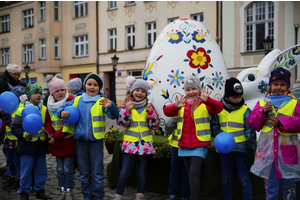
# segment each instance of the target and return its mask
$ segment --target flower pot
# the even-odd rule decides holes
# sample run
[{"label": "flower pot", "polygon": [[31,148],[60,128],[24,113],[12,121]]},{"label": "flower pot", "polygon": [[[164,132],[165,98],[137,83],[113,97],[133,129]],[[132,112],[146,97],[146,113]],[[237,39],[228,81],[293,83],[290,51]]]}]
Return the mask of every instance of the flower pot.
[{"label": "flower pot", "polygon": [[113,154],[114,150],[115,142],[111,143],[106,143],[105,145],[107,150],[109,154]]}]

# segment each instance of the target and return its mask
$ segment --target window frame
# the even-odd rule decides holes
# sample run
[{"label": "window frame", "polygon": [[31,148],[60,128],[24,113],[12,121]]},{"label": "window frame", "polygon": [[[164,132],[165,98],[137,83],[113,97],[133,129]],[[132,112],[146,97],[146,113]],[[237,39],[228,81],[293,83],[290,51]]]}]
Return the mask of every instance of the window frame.
[{"label": "window frame", "polygon": [[108,1],[108,10],[112,10],[117,9],[117,1]]},{"label": "window frame", "polygon": [[168,24],[180,18],[178,17],[172,17],[174,18],[169,18],[168,20]]},{"label": "window frame", "polygon": [[[38,2],[39,12],[39,22],[43,22],[46,21],[46,1],[40,1]],[[43,4],[45,5],[42,5]]]},{"label": "window frame", "polygon": [[[109,46],[109,50],[116,50],[117,48],[117,29],[115,28],[111,29],[109,29],[108,32],[108,38]],[[115,33],[113,35],[109,34],[111,33]]]},{"label": "window frame", "polygon": [[[131,26],[126,26],[126,46],[127,50],[131,50],[135,48],[135,26],[133,25],[129,25]],[[130,33],[128,33],[128,31],[130,28]]]},{"label": "window frame", "polygon": [[[23,17],[22,15],[23,21],[22,19],[23,23],[23,28],[26,29],[34,27],[34,9],[32,8],[28,8],[30,9],[23,10],[22,13]],[[27,26],[26,21],[29,21],[27,22],[28,24]],[[26,13],[29,12],[28,14]],[[29,24],[30,22],[30,26]]]},{"label": "window frame", "polygon": [[[4,14],[6,15],[2,15],[1,18],[1,33],[5,33],[10,32],[10,14]],[[8,30],[3,30],[4,28]],[[2,19],[4,18],[6,17],[6,19]]]},{"label": "window frame", "polygon": [[[150,22],[146,23],[146,47],[152,47],[152,46],[154,43],[156,39],[156,22]],[[149,29],[149,25],[151,25],[151,29],[149,31],[148,27]],[[149,34],[150,36],[150,42],[149,39]],[[154,26],[155,24],[155,28]]]},{"label": "window frame", "polygon": [[[89,46],[89,42],[88,38],[89,38],[88,34],[82,34],[84,35],[79,35],[73,36],[74,48],[74,58],[86,57],[89,56],[89,52],[88,48]],[[81,54],[81,47],[83,44],[83,54]],[[76,55],[76,48],[78,45],[78,55]],[[85,40],[81,41],[81,37],[85,37],[83,39]],[[77,42],[76,43],[76,39],[77,37],[79,41]]]},{"label": "window frame", "polygon": [[[128,71],[128,75],[131,76],[135,77],[137,79],[142,79],[143,71],[144,70],[131,70],[133,71]],[[139,73],[142,75],[132,75],[135,73]]]},{"label": "window frame", "polygon": [[[28,44],[23,44],[23,62],[24,64],[28,63],[26,64],[30,63],[34,63],[34,43],[30,43]],[[27,47],[30,45],[33,47],[31,48]],[[30,55],[27,54],[31,54],[31,57],[30,59],[29,57]]]},{"label": "window frame", "polygon": [[[191,14],[191,18],[199,22],[204,23],[204,13],[199,13],[195,14]],[[202,22],[201,20],[202,17]],[[196,20],[195,18],[196,16]]]},{"label": "window frame", "polygon": [[136,1],[125,1],[125,6],[129,6],[137,4],[134,2]]},{"label": "window frame", "polygon": [[[54,59],[60,59],[60,37],[55,36],[54,39]],[[58,42],[59,43],[56,43],[56,39]],[[56,49],[57,51],[57,57],[56,54]]]},{"label": "window frame", "polygon": [[[79,18],[83,17],[88,16],[88,1],[74,1],[73,4],[74,5],[73,8],[74,9],[73,16],[75,18]],[[77,5],[78,7],[78,12],[77,14],[76,7]],[[81,8],[82,6],[83,13],[81,13]]]},{"label": "window frame", "polygon": [[[61,17],[60,19],[60,3],[61,2],[57,1],[53,1],[53,20],[58,21],[60,21]],[[56,17],[56,12],[55,12],[57,9],[57,20]],[[56,2],[59,4],[57,5],[55,5]]]},{"label": "window frame", "polygon": [[[46,38],[40,38],[39,41],[40,58],[38,59],[43,60],[45,60],[47,56],[46,55],[47,51],[46,50]],[[44,44],[42,43],[45,42]]]},{"label": "window frame", "polygon": [[[3,47],[5,48],[1,48],[1,64],[2,66],[6,66],[10,63],[11,63],[10,48],[11,47]],[[5,50],[8,50],[8,52],[5,52]]]}]

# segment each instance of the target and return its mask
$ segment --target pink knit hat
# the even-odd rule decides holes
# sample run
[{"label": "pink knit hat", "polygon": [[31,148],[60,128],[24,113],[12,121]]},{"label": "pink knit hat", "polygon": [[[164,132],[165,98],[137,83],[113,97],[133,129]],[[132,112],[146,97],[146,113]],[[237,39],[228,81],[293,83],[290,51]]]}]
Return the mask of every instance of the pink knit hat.
[{"label": "pink knit hat", "polygon": [[65,83],[62,78],[61,76],[57,75],[54,76],[54,77],[51,75],[47,75],[46,79],[48,82],[48,86],[50,93],[51,96],[55,91],[62,89],[66,89],[66,87]]}]

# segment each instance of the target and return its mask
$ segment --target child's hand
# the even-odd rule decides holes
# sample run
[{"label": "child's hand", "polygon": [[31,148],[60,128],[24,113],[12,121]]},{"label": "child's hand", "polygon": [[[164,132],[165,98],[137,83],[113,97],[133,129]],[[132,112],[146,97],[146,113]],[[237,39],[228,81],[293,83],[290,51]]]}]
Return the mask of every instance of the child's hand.
[{"label": "child's hand", "polygon": [[66,119],[69,115],[70,113],[67,111],[62,111],[61,113],[61,117],[62,119]]},{"label": "child's hand", "polygon": [[112,103],[109,99],[105,98],[99,101],[99,105],[101,105],[105,108],[108,108]]},{"label": "child's hand", "polygon": [[152,105],[149,103],[148,103],[146,107],[146,112],[151,112],[153,109]]},{"label": "child's hand", "polygon": [[209,87],[205,87],[204,90],[201,88],[200,87],[201,93],[199,98],[203,101],[201,102],[206,102],[207,101],[209,96],[212,92],[211,90],[209,93],[208,88]]},{"label": "child's hand", "polygon": [[52,144],[56,143],[55,139],[52,137],[51,137],[48,142],[48,143]]},{"label": "child's hand", "polygon": [[27,140],[31,140],[32,139],[32,135],[28,133],[25,134],[25,139]]},{"label": "child's hand", "polygon": [[271,117],[271,122],[272,126],[277,127],[277,126],[279,122],[278,118],[276,117]]},{"label": "child's hand", "polygon": [[268,113],[269,110],[272,110],[273,107],[271,103],[267,102],[269,103],[266,103],[263,107],[263,111],[264,113]]},{"label": "child's hand", "polygon": [[126,99],[124,103],[125,105],[125,107],[128,113],[130,113],[133,108],[134,108],[135,104],[134,102],[133,104],[133,98],[129,97],[131,98]]},{"label": "child's hand", "polygon": [[185,106],[187,99],[187,97],[183,95],[178,99],[178,96],[176,96],[176,98],[175,107],[179,109]]}]

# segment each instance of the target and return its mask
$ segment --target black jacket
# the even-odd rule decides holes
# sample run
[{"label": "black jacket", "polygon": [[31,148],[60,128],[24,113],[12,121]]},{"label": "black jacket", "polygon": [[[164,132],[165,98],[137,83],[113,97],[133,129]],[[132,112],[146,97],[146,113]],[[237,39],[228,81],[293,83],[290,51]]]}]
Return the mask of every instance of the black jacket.
[{"label": "black jacket", "polygon": [[0,94],[4,93],[2,92],[10,91],[10,89],[8,83],[14,87],[18,85],[19,85],[20,81],[16,81],[9,73],[6,69],[1,75],[0,73]]}]

